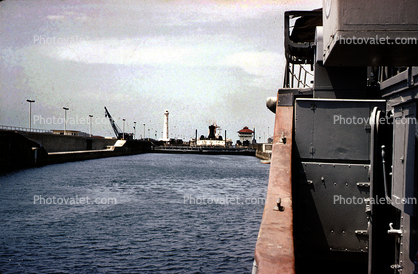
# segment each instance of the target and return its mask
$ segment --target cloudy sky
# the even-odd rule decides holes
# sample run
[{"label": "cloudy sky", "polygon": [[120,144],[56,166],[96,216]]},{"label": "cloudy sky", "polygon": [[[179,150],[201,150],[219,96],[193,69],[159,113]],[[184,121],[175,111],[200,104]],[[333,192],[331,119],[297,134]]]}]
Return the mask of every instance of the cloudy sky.
[{"label": "cloudy sky", "polygon": [[89,128],[86,118],[93,114],[93,134],[105,136],[114,136],[108,120],[103,119],[105,105],[122,129],[124,118],[126,130],[132,132],[133,122],[137,121],[137,136],[143,135],[145,123],[146,138],[149,130],[151,137],[161,138],[164,110],[168,109],[170,113],[170,136],[188,139],[193,136],[196,128],[200,134],[207,135],[207,128],[212,123],[217,123],[233,141],[237,139],[237,131],[246,126],[257,129],[257,140],[262,141],[273,128],[274,116],[265,106],[266,98],[275,95],[283,80],[284,61],[283,48],[283,13],[287,10],[310,10],[321,6],[321,0],[255,1],[191,1],[164,0],[138,1],[25,0],[6,0],[0,3],[0,125],[29,127],[29,99],[36,100],[32,105],[32,128],[47,129],[63,129],[62,119],[64,115],[63,107],[69,107],[67,128],[88,132]]}]

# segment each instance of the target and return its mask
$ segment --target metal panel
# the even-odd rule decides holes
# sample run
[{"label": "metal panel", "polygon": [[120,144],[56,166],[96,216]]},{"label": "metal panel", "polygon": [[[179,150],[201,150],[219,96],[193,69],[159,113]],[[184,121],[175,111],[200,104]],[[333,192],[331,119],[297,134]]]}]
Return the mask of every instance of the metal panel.
[{"label": "metal panel", "polygon": [[356,100],[296,99],[296,105],[295,128],[295,144],[296,152],[301,159],[308,159],[356,161],[370,161],[370,129],[369,124],[370,114],[373,108],[376,106],[384,110],[385,106],[385,101],[381,100]]},{"label": "metal panel", "polygon": [[278,96],[278,106],[293,106],[294,100],[294,94],[292,93],[283,93],[285,94],[279,93]]},{"label": "metal panel", "polygon": [[418,38],[416,14],[418,7],[418,1],[378,0],[367,1],[357,0],[323,0],[323,24],[324,64],[328,66],[380,66],[384,65],[401,66],[412,66],[418,64],[418,53],[416,50],[416,43],[410,41],[406,43],[407,39]]},{"label": "metal panel", "polygon": [[368,225],[368,215],[366,211],[366,200],[369,196],[368,177],[368,165],[330,164],[301,162],[294,175],[294,221],[296,245],[302,244],[301,249],[322,251],[332,250],[366,252],[368,239],[366,233]]},{"label": "metal panel", "polygon": [[314,102],[309,105],[309,101],[303,101],[296,99],[295,121],[294,132],[294,137],[295,141],[294,146],[294,152],[297,158],[311,158],[310,148],[312,147],[313,139],[313,126],[314,116],[311,107],[313,108]]},{"label": "metal panel", "polygon": [[414,193],[415,183],[415,146],[416,114],[416,107],[415,102],[406,106],[398,107],[394,108],[393,155],[392,198],[392,204],[397,208],[405,212],[410,215],[414,216],[415,214],[414,210],[415,206],[410,199],[415,197]]}]

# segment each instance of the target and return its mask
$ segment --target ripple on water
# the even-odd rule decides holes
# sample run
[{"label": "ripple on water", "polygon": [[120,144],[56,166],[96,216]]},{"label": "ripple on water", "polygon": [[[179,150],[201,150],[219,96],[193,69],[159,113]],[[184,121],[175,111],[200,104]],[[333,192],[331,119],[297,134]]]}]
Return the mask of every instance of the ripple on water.
[{"label": "ripple on water", "polygon": [[[124,157],[101,159],[48,166],[16,172],[1,177],[0,208],[0,273],[122,273],[152,272],[157,273],[242,273],[251,271],[254,249],[264,205],[234,204],[200,204],[188,202],[188,198],[222,199],[226,196],[244,198],[265,198],[269,166],[260,164],[257,158],[238,156],[144,154]],[[65,197],[116,198],[117,204],[62,205],[44,205],[34,204],[34,195]]]}]

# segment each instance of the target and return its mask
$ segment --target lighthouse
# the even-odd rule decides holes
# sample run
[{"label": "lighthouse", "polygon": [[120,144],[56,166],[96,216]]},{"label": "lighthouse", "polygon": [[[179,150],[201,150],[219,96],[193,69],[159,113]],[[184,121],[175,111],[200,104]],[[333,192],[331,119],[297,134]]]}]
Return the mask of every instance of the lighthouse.
[{"label": "lighthouse", "polygon": [[163,132],[162,141],[169,141],[169,134],[168,121],[169,111],[167,110],[165,110],[164,115],[164,125]]}]

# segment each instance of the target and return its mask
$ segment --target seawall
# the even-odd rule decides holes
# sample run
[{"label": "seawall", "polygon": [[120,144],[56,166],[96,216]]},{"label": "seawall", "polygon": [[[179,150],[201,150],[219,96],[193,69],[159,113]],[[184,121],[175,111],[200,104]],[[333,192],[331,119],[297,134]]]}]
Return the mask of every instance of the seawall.
[{"label": "seawall", "polygon": [[89,137],[60,135],[48,133],[5,130],[0,130],[0,172],[6,172],[14,169],[23,168],[59,163],[128,155],[148,152],[159,153],[213,154],[244,155],[251,156],[255,156],[263,160],[270,160],[271,150],[271,144],[258,144],[247,147],[200,147],[178,146],[156,146],[155,149],[150,141],[140,140],[125,141],[113,139],[107,139],[96,137]]},{"label": "seawall", "polygon": [[272,148],[272,144],[254,144],[253,146],[256,151],[255,154],[256,157],[262,160],[271,160]]},{"label": "seawall", "polygon": [[18,168],[22,168],[34,166],[38,166],[46,164],[48,155],[47,151],[38,143],[29,139],[22,135],[16,132],[3,130],[0,130],[0,172],[4,172]]},{"label": "seawall", "polygon": [[108,146],[113,145],[116,141],[116,139],[108,139],[96,137],[86,137],[78,136],[62,135],[47,133],[25,132],[17,132],[20,134],[44,147],[48,153],[53,152],[71,151],[92,150],[97,150],[104,149]]},{"label": "seawall", "polygon": [[179,146],[158,146],[153,149],[152,153],[167,153],[190,154],[210,154],[217,155],[221,154],[232,155],[236,155],[255,156],[256,152],[253,148],[244,148],[222,147],[201,147]]},{"label": "seawall", "polygon": [[84,160],[137,154],[151,151],[152,146],[150,142],[141,140],[125,141],[112,139],[94,138],[75,136],[67,136],[44,133],[32,133],[4,130],[0,130],[0,172],[7,172],[15,169],[42,166],[42,165]]}]

